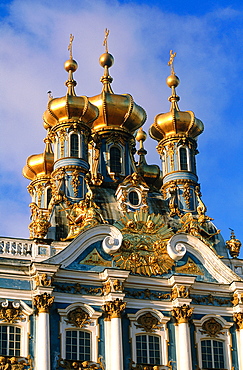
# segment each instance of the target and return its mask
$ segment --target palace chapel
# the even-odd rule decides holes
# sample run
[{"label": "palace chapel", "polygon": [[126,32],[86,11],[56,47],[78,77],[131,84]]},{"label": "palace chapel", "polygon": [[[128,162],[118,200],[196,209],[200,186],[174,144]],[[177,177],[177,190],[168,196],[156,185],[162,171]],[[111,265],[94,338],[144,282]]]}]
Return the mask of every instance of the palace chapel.
[{"label": "palace chapel", "polygon": [[76,95],[75,71],[79,67],[72,54],[73,37],[70,35],[69,58],[64,65],[67,75],[66,87],[61,97],[53,97],[50,92],[47,107],[42,117],[46,135],[42,153],[29,156],[22,172],[29,182],[31,221],[29,225],[30,239],[0,237],[0,370],[201,370],[212,369],[243,370],[243,260],[238,258],[241,244],[232,230],[231,238],[225,242],[203,203],[196,167],[198,139],[204,129],[204,123],[191,111],[181,111],[176,89],[180,82],[174,70],[174,52],[170,52],[168,87],[169,102],[167,113],[154,112],[155,117],[148,133],[154,141],[154,149],[161,160],[161,166],[148,164],[146,158],[146,134],[143,128],[146,118],[146,111],[136,103],[132,95],[113,92],[110,71],[114,60],[107,47],[107,32],[104,44],[105,52],[99,59],[103,72],[100,85],[91,97]]}]

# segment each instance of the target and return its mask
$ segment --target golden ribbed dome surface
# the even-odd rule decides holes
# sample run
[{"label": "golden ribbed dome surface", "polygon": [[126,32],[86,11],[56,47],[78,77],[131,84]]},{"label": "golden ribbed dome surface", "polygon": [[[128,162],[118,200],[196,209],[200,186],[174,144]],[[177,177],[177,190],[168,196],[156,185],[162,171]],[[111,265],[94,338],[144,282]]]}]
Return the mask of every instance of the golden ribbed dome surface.
[{"label": "golden ribbed dome surface", "polygon": [[111,87],[112,78],[110,77],[108,68],[112,66],[114,59],[112,55],[107,52],[100,56],[100,63],[104,70],[104,74],[101,78],[101,82],[103,83],[103,89],[100,95],[89,98],[89,101],[99,109],[99,116],[94,121],[92,127],[94,131],[104,130],[102,129],[120,128],[124,129],[132,133],[142,126],[146,119],[146,114],[145,110],[134,102],[133,97],[129,94],[114,94]]},{"label": "golden ribbed dome surface", "polygon": [[67,60],[64,65],[65,69],[69,72],[69,78],[66,82],[66,85],[68,88],[67,94],[63,97],[49,99],[47,110],[44,113],[43,117],[44,123],[44,127],[47,129],[59,124],[63,123],[74,122],[81,122],[86,124],[90,124],[98,115],[98,109],[90,103],[86,96],[76,96],[74,88],[76,85],[76,81],[73,80],[73,73],[77,68],[77,63],[73,59]]},{"label": "golden ribbed dome surface", "polygon": [[180,98],[176,94],[175,88],[179,83],[179,78],[175,74],[171,74],[167,79],[167,84],[172,90],[172,94],[169,98],[171,105],[170,111],[166,113],[161,113],[156,116],[153,123],[150,128],[149,132],[151,137],[156,140],[159,141],[165,138],[177,135],[184,135],[192,138],[196,138],[198,136],[203,132],[204,128],[203,122],[199,119],[195,117],[194,113],[191,111],[180,111],[177,103]]},{"label": "golden ribbed dome surface", "polygon": [[51,145],[48,141],[46,147],[44,153],[32,155],[28,157],[27,162],[22,171],[23,175],[23,176],[32,181],[47,175],[50,175],[53,170],[54,155],[52,150]]}]

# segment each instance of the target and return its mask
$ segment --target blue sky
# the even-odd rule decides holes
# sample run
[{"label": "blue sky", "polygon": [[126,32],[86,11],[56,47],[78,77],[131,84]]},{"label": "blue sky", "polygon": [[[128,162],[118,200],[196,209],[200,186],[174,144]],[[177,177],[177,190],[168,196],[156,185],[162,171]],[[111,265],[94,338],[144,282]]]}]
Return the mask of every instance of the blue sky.
[{"label": "blue sky", "polygon": [[[202,198],[208,209],[207,213],[214,221],[225,239],[229,239],[229,228],[234,229],[237,237],[243,242],[242,210],[243,206],[242,186],[243,178],[242,161],[243,116],[242,112],[243,92],[242,76],[243,64],[243,1],[237,1],[186,1],[106,1],[102,0],[78,1],[48,1],[21,0],[0,2],[0,68],[1,72],[0,93],[1,132],[0,139],[0,236],[28,237],[29,209],[30,198],[26,188],[28,181],[22,177],[21,171],[29,155],[43,152],[44,147],[43,140],[46,133],[42,125],[42,117],[47,101],[47,91],[51,90],[54,96],[62,96],[66,91],[64,84],[67,77],[62,65],[68,57],[67,47],[70,33],[75,35],[73,54],[80,67],[74,76],[78,83],[77,94],[91,96],[98,94],[101,90],[99,79],[102,74],[98,59],[103,50],[104,28],[110,29],[109,50],[114,56],[116,62],[109,72],[114,79],[113,90],[117,93],[130,93],[136,102],[147,111],[148,118],[144,128],[147,132],[156,114],[168,111],[170,90],[164,82],[169,73],[168,61],[170,49],[176,51],[175,70],[181,82],[176,91],[181,98],[179,105],[181,110],[191,110],[204,122],[205,130],[198,140],[197,170],[202,193]],[[161,164],[156,150],[156,142],[148,138],[144,145],[148,151],[147,162]]]}]

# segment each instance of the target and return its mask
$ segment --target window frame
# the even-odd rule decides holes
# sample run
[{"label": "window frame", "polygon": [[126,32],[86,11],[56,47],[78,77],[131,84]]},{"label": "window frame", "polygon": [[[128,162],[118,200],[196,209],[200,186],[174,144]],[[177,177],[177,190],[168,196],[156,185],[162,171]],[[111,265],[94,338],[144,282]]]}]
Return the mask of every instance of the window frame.
[{"label": "window frame", "polygon": [[[93,308],[86,304],[75,303],[68,306],[64,309],[57,309],[60,316],[60,326],[59,324],[60,332],[60,352],[61,358],[66,359],[66,335],[67,331],[85,331],[90,333],[91,337],[91,346],[90,361],[97,362],[98,356],[98,347],[99,329],[98,318],[103,314],[99,312],[96,312]],[[72,311],[76,309],[76,308],[80,308],[89,314],[89,318],[88,322],[81,329],[67,322],[67,315]]]},{"label": "window frame", "polygon": [[[136,314],[128,314],[129,319],[131,324],[130,327],[130,335],[132,351],[132,361],[137,364],[137,356],[136,337],[139,335],[148,335],[155,336],[160,338],[160,357],[161,363],[157,366],[166,366],[168,363],[168,349],[169,337],[168,333],[167,322],[170,321],[170,317],[166,317],[159,311],[152,308],[140,309]],[[150,313],[158,319],[160,324],[158,328],[156,328],[149,332],[141,329],[137,324],[137,320],[146,313]],[[152,364],[155,366],[156,364]]]},{"label": "window frame", "polygon": [[107,145],[107,149],[106,147],[107,153],[107,169],[109,174],[113,174],[114,175],[118,173],[111,170],[111,157],[110,152],[112,148],[117,148],[120,152],[120,161],[121,169],[120,173],[121,175],[125,175],[125,171],[124,154],[124,147],[121,145],[117,143],[115,144]]},{"label": "window frame", "polygon": [[[190,152],[189,148],[183,145],[180,145],[178,148],[178,170],[183,171],[187,171],[191,172],[192,171],[190,157]],[[181,149],[185,149],[186,153],[187,165],[187,169],[182,169],[181,162]]]},{"label": "window frame", "polygon": [[[81,156],[82,150],[81,145],[80,134],[77,132],[72,131],[69,133],[68,140],[69,143],[68,148],[68,154],[70,158],[80,158]],[[72,135],[76,135],[77,137],[77,146],[78,144],[77,153],[78,154],[77,156],[71,155],[72,153]]]},{"label": "window frame", "polygon": [[[198,365],[200,369],[205,370],[202,366],[202,353],[201,342],[204,340],[214,340],[218,341],[223,342],[224,346],[224,363],[225,369],[232,369],[232,362],[231,351],[230,349],[232,345],[232,340],[230,332],[230,329],[233,324],[234,323],[228,322],[219,315],[208,314],[208,315],[203,316],[201,320],[193,320],[195,327],[195,340],[197,345],[198,359]],[[219,323],[220,323],[222,327],[222,331],[215,336],[211,336],[206,333],[205,332],[202,327],[205,322],[210,319],[215,319]]]},{"label": "window frame", "polygon": [[[29,346],[30,324],[30,317],[34,312],[35,311],[26,304],[26,303],[21,300],[14,300],[10,302],[13,303],[17,305],[21,308],[21,319],[16,321],[15,323],[11,323],[5,322],[2,319],[0,322],[0,326],[15,327],[20,328],[20,356],[14,355],[14,357],[23,357],[27,357],[29,354]],[[8,299],[2,299],[4,300],[0,300],[0,305],[3,305],[3,307],[7,307],[8,303]],[[11,356],[13,357],[12,355],[1,355],[4,356]]]}]

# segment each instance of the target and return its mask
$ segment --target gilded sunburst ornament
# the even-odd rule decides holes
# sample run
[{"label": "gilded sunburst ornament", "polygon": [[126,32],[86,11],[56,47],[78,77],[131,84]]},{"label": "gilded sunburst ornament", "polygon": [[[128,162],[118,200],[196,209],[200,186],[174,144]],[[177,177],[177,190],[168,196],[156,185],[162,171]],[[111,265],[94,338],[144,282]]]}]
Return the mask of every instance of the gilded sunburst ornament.
[{"label": "gilded sunburst ornament", "polygon": [[164,223],[162,215],[150,214],[141,210],[140,211],[127,213],[114,225],[123,233],[123,242],[121,247],[118,252],[114,255],[114,259],[118,267],[142,275],[161,275],[168,272],[174,264],[174,260],[171,259],[167,252],[166,246],[167,242],[172,236],[175,233]]}]

